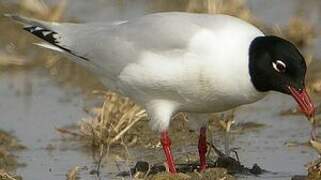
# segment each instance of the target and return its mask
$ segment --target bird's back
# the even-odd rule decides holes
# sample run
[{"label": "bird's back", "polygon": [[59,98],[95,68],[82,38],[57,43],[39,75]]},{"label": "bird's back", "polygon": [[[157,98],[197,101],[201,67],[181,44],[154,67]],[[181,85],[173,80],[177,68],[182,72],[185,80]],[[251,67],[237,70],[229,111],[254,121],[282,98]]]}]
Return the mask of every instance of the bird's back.
[{"label": "bird's back", "polygon": [[[226,15],[219,15],[197,14],[187,13],[171,12],[169,13],[159,13],[147,15],[114,25],[99,23],[82,24],[78,31],[74,35],[72,42],[71,48],[75,50],[80,55],[87,58],[92,62],[103,68],[103,72],[107,73],[110,76],[116,77],[128,64],[139,62],[144,54],[150,53],[168,56],[169,59],[171,55],[181,55],[190,51],[193,41],[198,34],[206,31],[216,33],[215,42],[200,42],[199,46],[211,46],[210,48],[218,50],[225,45],[227,40],[233,41],[237,45],[244,39],[259,35],[264,35],[257,28],[237,18]],[[227,35],[230,39],[224,39]]]}]

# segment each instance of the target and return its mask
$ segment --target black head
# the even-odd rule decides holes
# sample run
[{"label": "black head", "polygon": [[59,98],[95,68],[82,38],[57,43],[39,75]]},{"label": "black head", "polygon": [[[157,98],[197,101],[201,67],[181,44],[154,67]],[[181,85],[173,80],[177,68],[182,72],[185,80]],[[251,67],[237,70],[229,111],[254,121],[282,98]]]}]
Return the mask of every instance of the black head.
[{"label": "black head", "polygon": [[288,41],[275,36],[265,36],[261,37],[258,37],[252,41],[250,48],[249,57],[249,66],[251,78],[253,83],[257,90],[262,91],[268,91],[272,90],[288,94],[290,94],[289,88],[287,87],[291,85],[297,89],[304,89],[304,84],[306,69],[306,65],[305,61],[303,57],[298,50],[293,44]]},{"label": "black head", "polygon": [[310,116],[314,108],[310,100],[310,99],[305,90],[305,76],[307,67],[304,58],[296,47],[290,42],[284,39],[274,36],[261,36],[263,37],[258,37],[253,40],[250,46],[249,53],[249,69],[252,82],[257,90],[263,92],[272,90],[287,94],[291,94],[299,104],[302,109]]}]

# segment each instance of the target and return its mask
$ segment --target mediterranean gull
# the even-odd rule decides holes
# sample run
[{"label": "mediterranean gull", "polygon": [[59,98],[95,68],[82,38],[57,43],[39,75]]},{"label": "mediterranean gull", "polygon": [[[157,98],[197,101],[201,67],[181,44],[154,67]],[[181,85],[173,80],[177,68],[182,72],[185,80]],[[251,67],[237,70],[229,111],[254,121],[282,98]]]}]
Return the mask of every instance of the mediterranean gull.
[{"label": "mediterranean gull", "polygon": [[274,36],[265,35],[256,27],[240,19],[231,16],[218,14],[214,15],[177,12],[166,12],[146,15],[126,21],[111,23],[92,23],[82,24],[47,22],[15,15],[6,15],[25,25],[25,30],[45,41],[38,45],[70,55],[72,60],[93,72],[107,87],[129,97],[146,109],[151,120],[150,124],[152,128],[160,133],[160,139],[166,158],[167,165],[171,174],[176,172],[174,160],[170,147],[171,143],[167,130],[171,119],[177,112],[188,112],[191,128],[200,131],[199,142],[200,171],[204,170],[207,165],[205,155],[207,151],[206,137],[207,113],[222,112],[246,104],[254,103],[267,95],[269,91],[276,91],[293,96],[306,116],[310,118],[314,115],[314,106],[305,89],[306,64],[304,58],[296,47],[287,40]]}]

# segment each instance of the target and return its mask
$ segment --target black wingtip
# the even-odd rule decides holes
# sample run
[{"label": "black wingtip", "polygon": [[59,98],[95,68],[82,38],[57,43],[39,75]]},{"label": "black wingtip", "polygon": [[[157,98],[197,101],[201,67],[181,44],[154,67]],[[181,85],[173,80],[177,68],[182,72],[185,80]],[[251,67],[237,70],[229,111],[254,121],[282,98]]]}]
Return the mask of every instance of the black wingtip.
[{"label": "black wingtip", "polygon": [[45,28],[37,26],[29,26],[22,28],[26,31],[27,31],[40,38],[57,47],[67,52],[84,60],[89,61],[89,59],[81,56],[77,55],[71,51],[71,50],[64,47],[60,45],[59,46],[59,42],[57,39],[58,33],[52,30]]},{"label": "black wingtip", "polygon": [[60,45],[59,38],[60,37],[58,33],[50,29],[41,23],[40,22],[40,21],[29,18],[28,18],[14,14],[6,13],[4,13],[3,16],[9,18],[10,18],[25,25],[26,26],[22,29],[49,43],[69,53],[86,61],[89,61],[89,59],[85,57],[80,56],[73,52],[69,49]]},{"label": "black wingtip", "polygon": [[53,31],[42,27],[36,26],[28,26],[23,28],[24,30],[29,32],[38,37],[52,44],[57,44],[58,42],[56,38],[55,37],[55,36],[57,33]]}]

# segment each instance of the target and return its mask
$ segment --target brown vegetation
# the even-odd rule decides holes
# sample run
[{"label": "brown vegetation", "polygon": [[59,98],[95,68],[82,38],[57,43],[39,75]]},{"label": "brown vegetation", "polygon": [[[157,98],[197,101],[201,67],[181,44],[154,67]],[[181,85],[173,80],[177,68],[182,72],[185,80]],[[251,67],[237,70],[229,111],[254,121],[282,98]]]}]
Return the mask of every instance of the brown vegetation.
[{"label": "brown vegetation", "polygon": [[18,163],[18,162],[16,157],[13,152],[19,150],[25,149],[25,147],[19,143],[17,139],[13,136],[6,132],[2,131],[0,131],[0,179],[14,180],[19,178],[20,177],[15,177],[9,174],[10,171],[10,173],[14,173],[16,168],[23,165],[24,164]]}]

